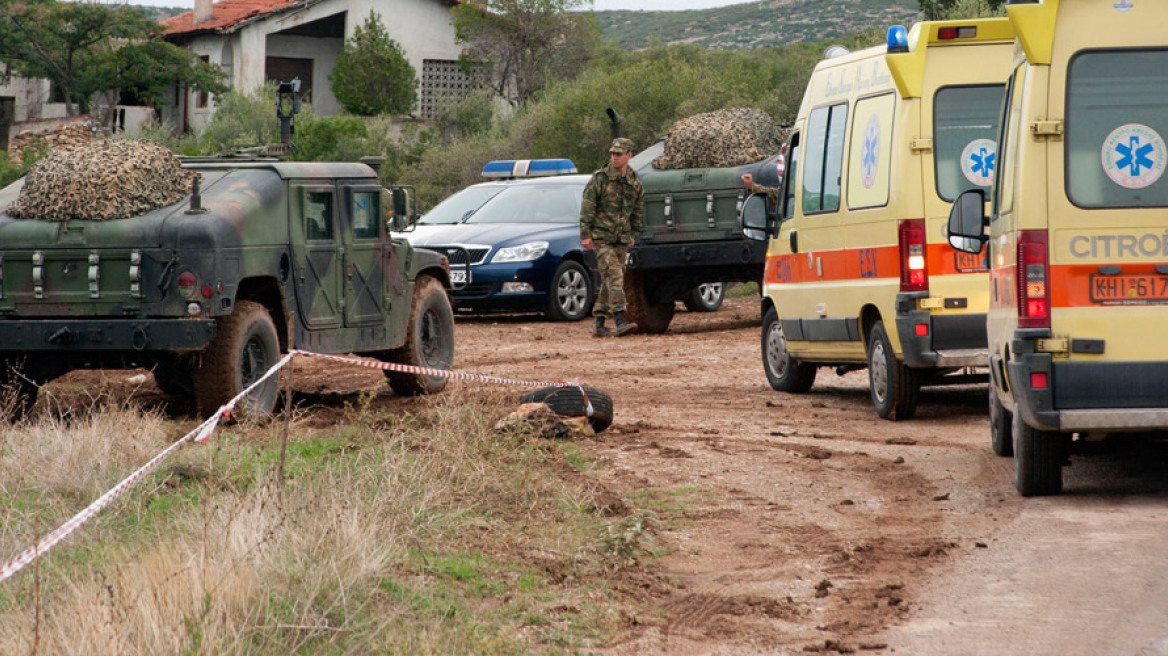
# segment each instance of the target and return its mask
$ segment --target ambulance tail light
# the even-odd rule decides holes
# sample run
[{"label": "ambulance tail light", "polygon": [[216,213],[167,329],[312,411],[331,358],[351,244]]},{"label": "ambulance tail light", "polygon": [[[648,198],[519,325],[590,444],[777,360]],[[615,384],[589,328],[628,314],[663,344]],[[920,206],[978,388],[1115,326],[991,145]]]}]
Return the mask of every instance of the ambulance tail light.
[{"label": "ambulance tail light", "polygon": [[1019,320],[1019,328],[1050,328],[1049,260],[1047,231],[1041,230],[1027,230],[1020,233],[1017,249],[1017,272],[1016,272]]},{"label": "ambulance tail light", "polygon": [[900,220],[898,231],[900,266],[900,291],[905,292],[919,292],[928,290],[928,275],[926,261],[925,223],[924,219]]}]

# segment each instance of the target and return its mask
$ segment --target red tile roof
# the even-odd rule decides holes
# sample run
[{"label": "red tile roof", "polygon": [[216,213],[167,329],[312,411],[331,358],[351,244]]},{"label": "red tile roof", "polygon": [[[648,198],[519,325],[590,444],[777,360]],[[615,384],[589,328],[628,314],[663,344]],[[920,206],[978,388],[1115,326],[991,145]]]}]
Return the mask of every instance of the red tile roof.
[{"label": "red tile roof", "polygon": [[207,31],[217,31],[230,27],[253,17],[280,11],[302,0],[221,0],[212,4],[212,19],[195,25],[193,10],[160,21],[164,27],[163,34],[165,36]]}]

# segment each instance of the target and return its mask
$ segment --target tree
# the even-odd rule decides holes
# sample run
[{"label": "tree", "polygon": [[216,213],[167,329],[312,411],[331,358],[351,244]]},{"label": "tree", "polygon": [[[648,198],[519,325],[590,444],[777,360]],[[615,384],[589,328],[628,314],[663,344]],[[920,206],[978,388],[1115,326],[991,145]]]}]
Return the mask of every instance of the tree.
[{"label": "tree", "polygon": [[552,81],[574,79],[583,69],[599,45],[599,29],[591,13],[572,12],[590,4],[590,0],[470,0],[451,8],[458,41],[466,46],[468,64],[485,65],[491,72],[491,84],[496,94],[515,105],[524,105]]},{"label": "tree", "polygon": [[160,102],[165,88],[176,82],[211,93],[221,93],[223,73],[215,66],[200,61],[194,54],[158,39],[162,26],[148,18],[141,10],[124,5],[109,5],[92,2],[59,2],[55,0],[0,0],[0,62],[6,63],[12,72],[24,77],[49,79],[61,94],[69,115],[89,112],[93,94],[107,91],[115,103],[119,90],[131,90],[146,102]]},{"label": "tree", "polygon": [[351,39],[347,40],[329,77],[334,95],[347,111],[362,116],[409,113],[416,105],[418,81],[415,69],[410,65],[400,45],[389,37],[378,16],[371,10],[363,24],[356,29]]},{"label": "tree", "polygon": [[954,19],[1003,15],[1006,0],[918,0],[922,12],[926,20],[935,20]]}]

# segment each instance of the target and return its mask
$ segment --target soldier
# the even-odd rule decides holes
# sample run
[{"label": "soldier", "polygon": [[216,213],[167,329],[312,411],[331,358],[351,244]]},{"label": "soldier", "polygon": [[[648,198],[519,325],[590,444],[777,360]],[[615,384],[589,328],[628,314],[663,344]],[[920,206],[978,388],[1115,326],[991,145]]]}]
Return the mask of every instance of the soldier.
[{"label": "soldier", "polygon": [[766,194],[768,201],[768,206],[776,209],[779,189],[774,187],[770,187],[754,183],[752,174],[746,173],[741,176],[745,187],[748,193],[753,194]]},{"label": "soldier", "polygon": [[[627,166],[632,154],[632,141],[626,138],[615,138],[610,146],[611,162],[594,173],[584,190],[580,219],[581,242],[585,249],[596,251],[601,280],[601,284],[593,309],[595,337],[618,336],[628,333],[637,327],[625,317],[626,300],[623,285],[627,250],[635,244],[635,236],[642,231],[642,219],[644,211],[644,192],[639,177]],[[607,317],[614,317],[615,325],[612,332],[604,325]]]}]

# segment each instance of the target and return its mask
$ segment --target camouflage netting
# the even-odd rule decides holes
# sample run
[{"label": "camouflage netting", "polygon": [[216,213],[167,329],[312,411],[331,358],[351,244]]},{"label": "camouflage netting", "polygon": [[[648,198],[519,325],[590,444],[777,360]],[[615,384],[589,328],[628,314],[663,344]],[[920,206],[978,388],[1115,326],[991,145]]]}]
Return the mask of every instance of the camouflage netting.
[{"label": "camouflage netting", "polygon": [[30,169],[18,199],[6,209],[10,215],[28,219],[63,221],[78,219],[103,221],[127,218],[175,203],[190,193],[194,173],[181,168],[179,160],[168,148],[143,140],[95,140],[54,151]]},{"label": "camouflage netting", "polygon": [[676,122],[666,137],[663,155],[654,160],[653,165],[658,169],[676,169],[738,166],[761,160],[778,153],[784,138],[783,131],[765,112],[757,109],[731,108],[692,116]]}]

